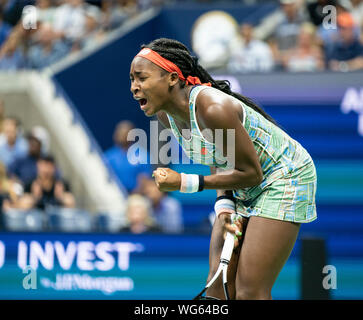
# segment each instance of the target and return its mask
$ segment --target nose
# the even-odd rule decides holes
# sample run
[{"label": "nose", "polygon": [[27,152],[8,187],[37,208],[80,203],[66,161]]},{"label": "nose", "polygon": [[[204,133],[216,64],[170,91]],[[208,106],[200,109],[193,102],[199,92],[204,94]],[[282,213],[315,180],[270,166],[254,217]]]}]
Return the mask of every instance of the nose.
[{"label": "nose", "polygon": [[137,81],[133,80],[132,82],[131,80],[131,85],[130,90],[134,96],[137,93],[140,88],[139,87],[139,83],[138,85]]}]

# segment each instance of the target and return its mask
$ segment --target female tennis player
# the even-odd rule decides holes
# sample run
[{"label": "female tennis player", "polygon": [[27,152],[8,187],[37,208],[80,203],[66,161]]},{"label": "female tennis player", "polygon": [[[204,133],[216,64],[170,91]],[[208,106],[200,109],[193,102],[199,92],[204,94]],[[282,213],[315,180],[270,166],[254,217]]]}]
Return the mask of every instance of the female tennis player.
[{"label": "female tennis player", "polygon": [[[168,168],[159,168],[154,171],[155,182],[161,191],[197,192],[206,189],[217,189],[217,199],[215,204],[216,218],[211,237],[208,280],[213,276],[218,266],[225,233],[230,232],[241,235],[240,231],[243,225],[243,235],[234,251],[229,269],[228,279],[230,296],[235,299],[271,299],[271,290],[278,275],[288,258],[296,241],[301,223],[311,222],[316,219],[315,195],[317,182],[315,166],[308,152],[296,141],[276,125],[275,121],[251,100],[231,91],[228,81],[215,80],[201,67],[183,44],[174,40],[162,38],[143,46],[132,62],[130,70],[131,90],[134,97],[139,103],[146,116],[156,116],[165,127],[170,128],[185,152],[194,162],[209,165],[211,169],[211,175],[206,176],[178,173]],[[223,285],[211,285],[206,293],[209,297],[224,299]],[[228,152],[228,129],[233,129],[235,153],[231,157]],[[236,211],[243,221],[235,220],[234,225],[230,218]],[[215,139],[217,129],[223,130],[223,139]]]}]

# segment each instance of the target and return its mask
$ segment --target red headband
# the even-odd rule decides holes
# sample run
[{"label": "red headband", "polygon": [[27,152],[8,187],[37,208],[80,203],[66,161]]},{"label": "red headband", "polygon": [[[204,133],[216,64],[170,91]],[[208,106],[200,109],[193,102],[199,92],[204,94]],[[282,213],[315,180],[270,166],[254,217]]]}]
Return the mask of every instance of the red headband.
[{"label": "red headband", "polygon": [[211,84],[209,83],[201,83],[200,79],[197,77],[188,76],[185,80],[185,78],[179,67],[170,61],[166,59],[161,56],[156,52],[148,48],[144,48],[136,55],[144,58],[147,59],[165,70],[169,72],[177,72],[179,79],[183,81],[186,81],[186,84],[211,86]]}]

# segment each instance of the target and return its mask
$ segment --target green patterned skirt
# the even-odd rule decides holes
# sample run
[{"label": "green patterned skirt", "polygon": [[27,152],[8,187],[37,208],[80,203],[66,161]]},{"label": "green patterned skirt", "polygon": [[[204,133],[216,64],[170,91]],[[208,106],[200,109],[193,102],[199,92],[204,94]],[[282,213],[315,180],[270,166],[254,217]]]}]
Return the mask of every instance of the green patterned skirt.
[{"label": "green patterned skirt", "polygon": [[256,197],[248,202],[237,199],[237,212],[245,217],[258,216],[273,219],[299,223],[307,223],[313,221],[317,218],[315,198],[317,185],[317,181],[316,170],[313,162],[309,163],[288,175],[273,182],[269,185]]}]

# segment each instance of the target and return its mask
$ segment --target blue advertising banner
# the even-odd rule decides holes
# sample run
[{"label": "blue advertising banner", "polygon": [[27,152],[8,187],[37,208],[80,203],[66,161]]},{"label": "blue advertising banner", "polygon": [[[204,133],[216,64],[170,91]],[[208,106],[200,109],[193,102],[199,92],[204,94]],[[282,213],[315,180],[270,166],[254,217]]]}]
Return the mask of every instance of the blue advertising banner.
[{"label": "blue advertising banner", "polygon": [[[35,300],[39,299],[52,300],[95,300],[191,300],[204,287],[208,271],[209,235],[174,235],[152,234],[144,235],[95,233],[91,234],[57,233],[0,233],[0,299]],[[329,264],[337,269],[337,288],[331,291],[332,299],[362,299],[362,259],[358,257],[354,259],[345,257],[329,258]],[[300,299],[301,266],[299,250],[301,243],[299,238],[288,261],[280,273],[272,291],[273,299],[286,299],[291,300]]]},{"label": "blue advertising banner", "polygon": [[208,258],[209,236],[140,235],[118,234],[65,234],[37,233],[0,233],[0,299],[167,299],[192,299],[201,289],[205,282],[208,271]]}]

